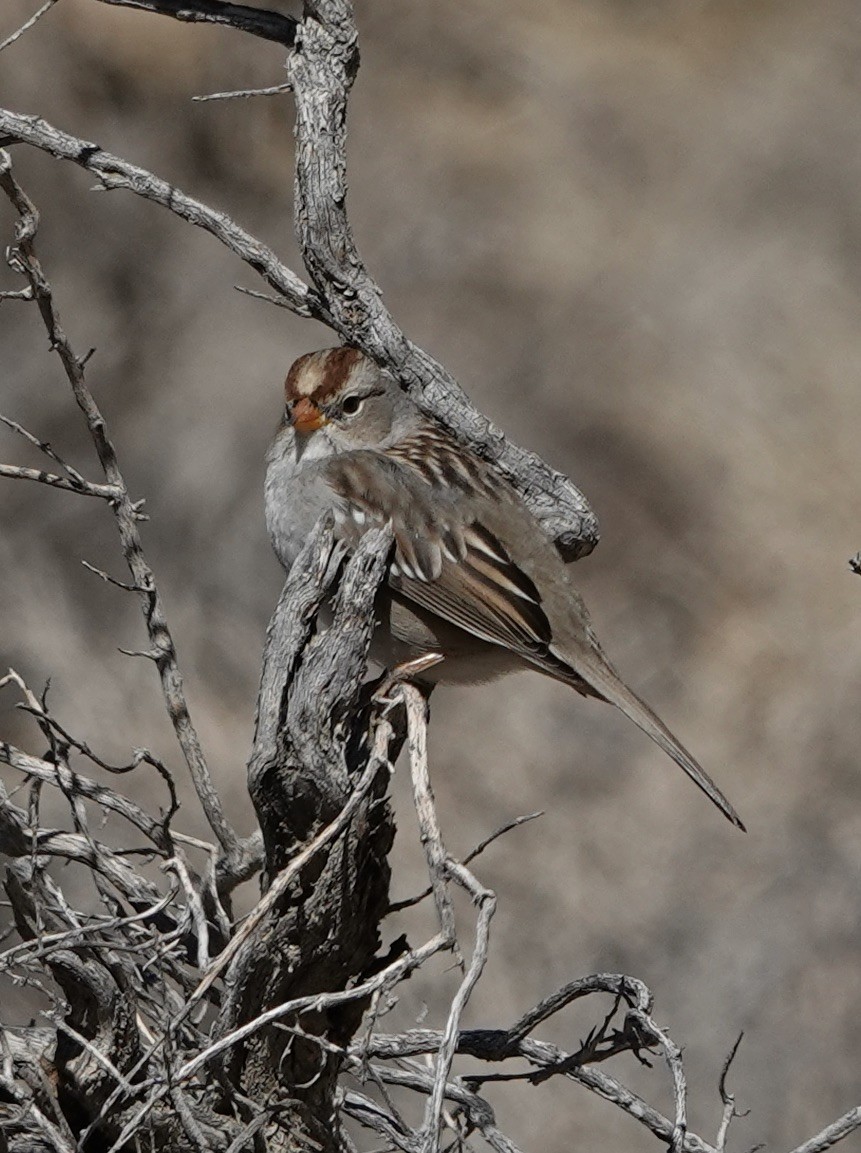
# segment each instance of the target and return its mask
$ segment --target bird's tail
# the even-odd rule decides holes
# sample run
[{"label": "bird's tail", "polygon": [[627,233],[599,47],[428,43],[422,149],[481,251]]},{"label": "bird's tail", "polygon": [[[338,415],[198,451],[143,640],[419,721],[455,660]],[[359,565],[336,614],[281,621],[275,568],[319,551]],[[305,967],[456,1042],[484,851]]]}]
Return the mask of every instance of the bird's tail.
[{"label": "bird's tail", "polygon": [[746,832],[745,826],[732,805],[713,781],[649,706],[626,685],[600,651],[573,662],[566,658],[565,663],[574,669],[577,680],[586,682],[596,695],[616,706],[677,763],[692,780],[735,826]]}]

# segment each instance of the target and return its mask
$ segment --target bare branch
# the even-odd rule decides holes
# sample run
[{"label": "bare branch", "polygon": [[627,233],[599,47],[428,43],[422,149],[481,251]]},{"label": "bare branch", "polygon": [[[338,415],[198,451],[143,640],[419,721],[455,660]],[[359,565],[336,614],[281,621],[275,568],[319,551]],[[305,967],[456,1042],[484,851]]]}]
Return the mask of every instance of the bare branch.
[{"label": "bare branch", "polygon": [[670,1153],[683,1153],[687,1128],[686,1103],[687,1099],[687,1086],[680,1049],[666,1032],[658,1028],[650,1019],[646,1018],[648,1026],[654,1033],[660,1042],[672,1077],[675,1108],[675,1115],[670,1144]]},{"label": "bare branch", "polygon": [[404,684],[399,689],[405,703],[407,717],[410,760],[414,797],[422,844],[425,851],[441,932],[450,943],[460,964],[464,964],[457,947],[453,906],[448,892],[447,857],[437,817],[427,766],[427,703],[420,691],[414,685]]},{"label": "bare branch", "polygon": [[294,18],[268,10],[215,0],[98,0],[102,3],[169,16],[183,22],[194,23],[210,23],[227,27],[291,47],[295,41],[297,22]]},{"label": "bare branch", "polygon": [[[244,99],[259,96],[279,95],[292,90],[290,84],[280,84],[275,86],[253,89],[247,89],[213,93],[191,97],[193,101],[202,103],[219,100],[238,99]],[[247,295],[254,295],[252,292]]]},{"label": "bare branch", "polygon": [[[521,815],[506,822],[487,836],[463,858],[463,864],[467,865],[473,861],[498,839],[510,831],[534,820],[544,815],[543,811],[537,811],[530,814]],[[428,886],[425,890],[415,896],[392,903],[389,907],[390,914],[418,904],[432,894],[433,890],[432,886]]]},{"label": "bare branch", "polygon": [[457,1046],[461,1017],[468,1001],[486,965],[489,947],[489,926],[496,907],[496,898],[494,893],[480,885],[464,866],[449,859],[445,865],[450,875],[470,893],[479,910],[475,945],[469,967],[453,999],[438,1053],[432,1093],[427,1105],[423,1127],[425,1153],[432,1153],[437,1148],[438,1126],[446,1086]]},{"label": "bare branch", "polygon": [[834,1122],[827,1126],[819,1133],[794,1149],[791,1153],[821,1153],[830,1148],[861,1127],[861,1105],[850,1110]]},{"label": "bare branch", "polygon": [[730,1125],[733,1119],[739,1116],[735,1108],[735,1096],[727,1090],[726,1082],[729,1071],[745,1034],[741,1031],[725,1061],[719,1079],[719,1093],[723,1107],[723,1111],[716,1141],[717,1153],[725,1153],[727,1137]]},{"label": "bare branch", "polygon": [[632,1008],[636,1008],[643,1014],[649,1014],[652,1006],[652,994],[644,983],[627,975],[607,974],[595,974],[569,983],[543,1000],[536,1006],[525,1013],[509,1030],[510,1036],[515,1042],[525,1038],[541,1023],[575,1000],[600,992],[610,993],[624,999]]},{"label": "bare branch", "polygon": [[[72,481],[76,481],[84,485],[88,483],[82,475],[65,461],[59,455],[48,442],[41,440],[19,423],[5,416],[0,413],[0,422],[36,448],[59,466]],[[29,285],[26,290],[27,300],[32,302],[35,298],[32,289]]]},{"label": "bare branch", "polygon": [[84,416],[108,483],[120,493],[112,501],[124,556],[140,593],[147,630],[153,648],[168,712],[202,806],[210,825],[223,848],[228,854],[240,841],[225,817],[220,799],[213,786],[197,733],[191,720],[175,649],[153,573],[145,558],[138,526],[139,506],[129,495],[105,421],[85,381],[84,361],[75,354],[61,325],[53,301],[53,292],[35,252],[33,241],[39,222],[38,211],[12,175],[9,155],[0,150],[0,186],[19,214],[15,248],[11,249],[10,263],[27,278],[47,331],[52,349],[58,353],[72,389],[75,400]]},{"label": "bare branch", "polygon": [[326,322],[328,314],[316,295],[264,245],[236,224],[226,213],[218,212],[153,174],[103,150],[99,145],[63,133],[37,117],[22,115],[0,108],[0,144],[27,143],[59,159],[69,160],[95,175],[105,190],[126,189],[167,209],[181,219],[210,233],[258,273],[299,316],[314,317]]},{"label": "bare branch", "polygon": [[28,480],[44,484],[53,487],[83,495],[95,497],[112,501],[118,499],[119,491],[114,486],[89,482],[78,482],[41,470],[20,466],[0,464],[0,477]]},{"label": "bare branch", "polygon": [[50,763],[22,752],[5,742],[0,742],[0,761],[29,776],[76,793],[94,802],[106,811],[117,813],[135,826],[159,848],[167,849],[162,822],[156,820],[138,805],[107,787],[98,784],[63,765]]},{"label": "bare branch", "polygon": [[12,45],[27,31],[46,13],[53,7],[57,0],[47,0],[25,23],[9,36],[0,43],[0,52]]}]

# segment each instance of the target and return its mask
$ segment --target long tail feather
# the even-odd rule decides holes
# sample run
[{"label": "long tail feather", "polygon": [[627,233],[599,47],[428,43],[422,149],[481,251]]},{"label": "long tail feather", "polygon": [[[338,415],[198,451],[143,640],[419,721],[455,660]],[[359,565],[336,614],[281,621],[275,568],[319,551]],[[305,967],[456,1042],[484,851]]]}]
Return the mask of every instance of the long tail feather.
[{"label": "long tail feather", "polygon": [[624,683],[599,650],[573,662],[567,654],[557,654],[574,671],[576,678],[586,681],[596,695],[616,706],[678,764],[691,779],[734,825],[746,832],[745,826],[735,809],[713,781],[649,706]]}]

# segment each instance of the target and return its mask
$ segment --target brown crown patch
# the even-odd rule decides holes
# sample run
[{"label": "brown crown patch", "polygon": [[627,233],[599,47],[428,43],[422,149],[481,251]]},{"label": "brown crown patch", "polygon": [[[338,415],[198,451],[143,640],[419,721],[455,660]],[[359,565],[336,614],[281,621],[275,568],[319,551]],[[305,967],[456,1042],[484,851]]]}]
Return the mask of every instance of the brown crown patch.
[{"label": "brown crown patch", "polygon": [[318,403],[326,400],[339,391],[357,364],[365,359],[360,350],[347,346],[343,346],[306,354],[296,360],[289,370],[285,383],[285,393],[287,401],[295,401],[303,397],[311,398]]}]

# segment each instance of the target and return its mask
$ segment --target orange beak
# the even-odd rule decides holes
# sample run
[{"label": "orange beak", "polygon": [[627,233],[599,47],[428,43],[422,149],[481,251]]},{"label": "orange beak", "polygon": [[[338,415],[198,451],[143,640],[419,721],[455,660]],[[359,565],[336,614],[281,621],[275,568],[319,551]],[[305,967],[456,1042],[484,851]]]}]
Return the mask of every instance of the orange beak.
[{"label": "orange beak", "polygon": [[296,402],[292,413],[291,422],[297,433],[308,434],[318,429],[326,422],[326,418],[317,405],[308,398],[302,397]]}]

